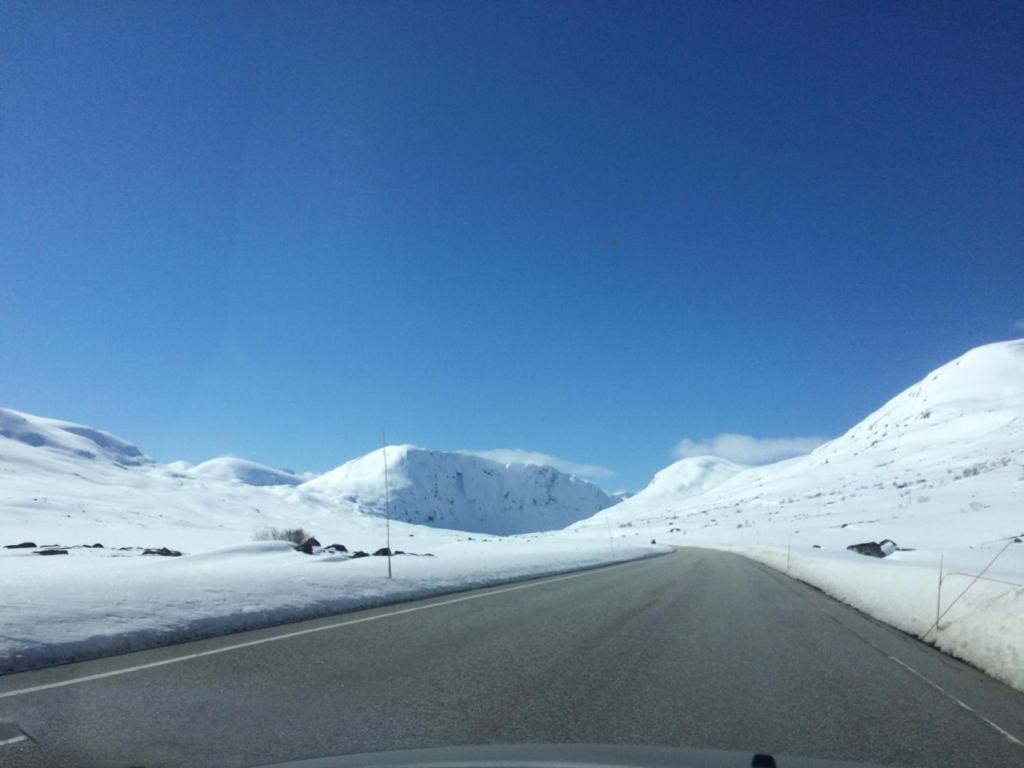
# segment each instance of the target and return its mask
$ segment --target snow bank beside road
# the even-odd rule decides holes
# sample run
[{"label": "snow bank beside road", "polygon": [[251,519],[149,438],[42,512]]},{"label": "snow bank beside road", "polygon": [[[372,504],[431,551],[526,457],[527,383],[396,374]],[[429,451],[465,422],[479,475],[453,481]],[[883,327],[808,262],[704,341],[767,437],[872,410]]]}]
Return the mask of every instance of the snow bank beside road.
[{"label": "snow bank beside road", "polygon": [[[884,559],[869,558],[851,552],[794,548],[789,552],[778,547],[725,546],[715,547],[745,555],[811,585],[877,619],[937,646],[943,651],[967,661],[996,678],[1024,692],[1024,587],[979,580],[965,592],[972,579],[960,573],[979,574],[998,551],[954,550],[945,552],[941,610],[946,613],[935,627],[938,590],[939,554],[923,552],[897,552]],[[1013,545],[995,563],[986,576],[1020,584],[1024,579],[1024,545]]]},{"label": "snow bank beside road", "polygon": [[39,557],[29,550],[0,550],[0,582],[6,586],[0,642],[0,674],[109,655],[403,601],[635,559],[670,551],[669,547],[621,546],[612,560],[607,542],[579,541],[577,537],[545,536],[536,538],[518,538],[444,544],[432,550],[434,557],[404,555],[393,557],[394,579],[387,580],[385,557],[306,556],[284,542],[261,542],[176,558],[114,556],[110,550],[74,549],[64,557]]}]

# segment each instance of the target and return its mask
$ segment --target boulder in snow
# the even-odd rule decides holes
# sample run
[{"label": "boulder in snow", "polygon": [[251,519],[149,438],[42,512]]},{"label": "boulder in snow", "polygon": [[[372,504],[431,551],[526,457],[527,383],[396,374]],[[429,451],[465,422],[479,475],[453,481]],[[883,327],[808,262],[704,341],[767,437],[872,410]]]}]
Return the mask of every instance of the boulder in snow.
[{"label": "boulder in snow", "polygon": [[850,545],[847,550],[856,552],[863,555],[879,558],[884,558],[896,551],[896,545],[892,540],[884,539],[880,542],[868,542]]},{"label": "boulder in snow", "polygon": [[309,537],[300,544],[296,546],[296,550],[306,554],[311,555],[321,551],[321,543],[314,537]]},{"label": "boulder in snow", "polygon": [[9,549],[21,549],[30,548],[34,549],[37,545],[33,542],[23,542],[17,544],[5,545],[4,548]]},{"label": "boulder in snow", "polygon": [[142,555],[153,555],[162,556],[177,557],[183,554],[179,551],[173,550],[166,547],[161,547],[159,548],[147,548],[143,550]]},{"label": "boulder in snow", "polygon": [[36,551],[35,554],[44,556],[51,555],[68,555],[68,551],[66,549],[56,548],[49,548]]}]

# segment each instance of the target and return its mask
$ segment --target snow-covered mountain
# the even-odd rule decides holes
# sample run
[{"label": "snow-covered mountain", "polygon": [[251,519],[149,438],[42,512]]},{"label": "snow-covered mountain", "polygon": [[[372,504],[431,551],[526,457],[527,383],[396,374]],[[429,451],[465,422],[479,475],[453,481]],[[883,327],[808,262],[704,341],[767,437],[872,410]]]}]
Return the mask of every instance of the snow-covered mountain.
[{"label": "snow-covered mountain", "polygon": [[53,463],[66,464],[69,460],[73,463],[101,463],[112,464],[122,467],[133,467],[154,464],[136,446],[107,432],[75,423],[35,416],[6,408],[0,408],[0,461],[41,462],[42,467]]},{"label": "snow-covered mountain", "polygon": [[660,502],[671,503],[679,499],[704,493],[724,483],[747,467],[715,456],[699,456],[682,459],[655,474],[650,484],[641,491],[629,497],[638,505],[655,505]]},{"label": "snow-covered mountain", "polygon": [[[192,550],[247,540],[256,528],[305,526],[316,531],[358,528],[375,531],[384,512],[384,480],[381,450],[349,462],[314,480],[233,456],[216,458],[194,466],[182,461],[162,465],[145,456],[138,447],[109,433],[82,425],[0,408],[0,538],[83,542],[102,539],[119,544],[161,543]],[[393,520],[439,528],[501,534],[560,529],[614,503],[599,487],[548,467],[497,463],[480,457],[397,446],[389,449]]]},{"label": "snow-covered mountain", "polygon": [[[387,447],[390,493],[390,513],[393,519],[437,527],[496,534],[509,534],[560,529],[612,505],[616,501],[596,485],[546,466],[511,463],[503,464],[476,455],[427,450],[407,445]],[[316,494],[325,499],[338,499],[356,504],[362,509],[380,515],[385,513],[384,449],[380,449],[343,465],[300,486],[301,491]]]},{"label": "snow-covered mountain", "polygon": [[727,541],[746,540],[754,529],[766,541],[773,532],[819,544],[888,537],[910,546],[945,546],[952,537],[966,545],[1019,534],[1024,530],[1024,346],[1024,341],[1009,341],[978,347],[927,375],[839,437],[803,456],[769,465],[744,469],[713,459],[683,460],[660,472],[645,490],[577,528],[603,527],[605,514],[616,524],[671,540],[698,537]]},{"label": "snow-covered mountain", "polygon": [[235,457],[218,457],[185,469],[184,473],[196,478],[234,482],[255,486],[297,485],[303,482],[303,478],[289,471],[275,468],[255,462]]}]

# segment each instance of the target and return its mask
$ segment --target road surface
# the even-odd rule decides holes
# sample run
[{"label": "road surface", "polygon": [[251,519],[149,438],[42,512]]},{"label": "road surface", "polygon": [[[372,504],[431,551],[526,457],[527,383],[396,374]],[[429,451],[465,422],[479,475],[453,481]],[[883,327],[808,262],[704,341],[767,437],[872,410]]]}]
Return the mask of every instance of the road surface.
[{"label": "road surface", "polygon": [[592,571],[431,599],[89,662],[0,677],[0,720],[14,720],[32,738],[0,746],[0,766],[252,765],[285,759],[408,747],[519,742],[643,744],[760,751],[911,766],[1024,766],[1024,695],[770,569],[738,556],[701,549],[681,549],[672,555]]}]

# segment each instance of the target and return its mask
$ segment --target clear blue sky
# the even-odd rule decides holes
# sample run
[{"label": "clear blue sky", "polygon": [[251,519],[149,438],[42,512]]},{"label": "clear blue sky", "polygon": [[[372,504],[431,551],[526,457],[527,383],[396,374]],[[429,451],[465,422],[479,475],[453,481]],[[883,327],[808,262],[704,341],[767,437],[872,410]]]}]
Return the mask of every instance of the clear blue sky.
[{"label": "clear blue sky", "polygon": [[523,448],[611,468],[610,488],[637,488],[667,462],[677,441],[737,432],[761,438],[837,434],[932,368],[978,344],[1021,335],[1024,299],[1024,5],[1017,3],[322,3],[47,3],[7,1],[0,19],[0,405],[106,427],[164,461],[232,453],[297,469],[323,470],[377,446],[385,423],[391,440],[444,449]]}]

